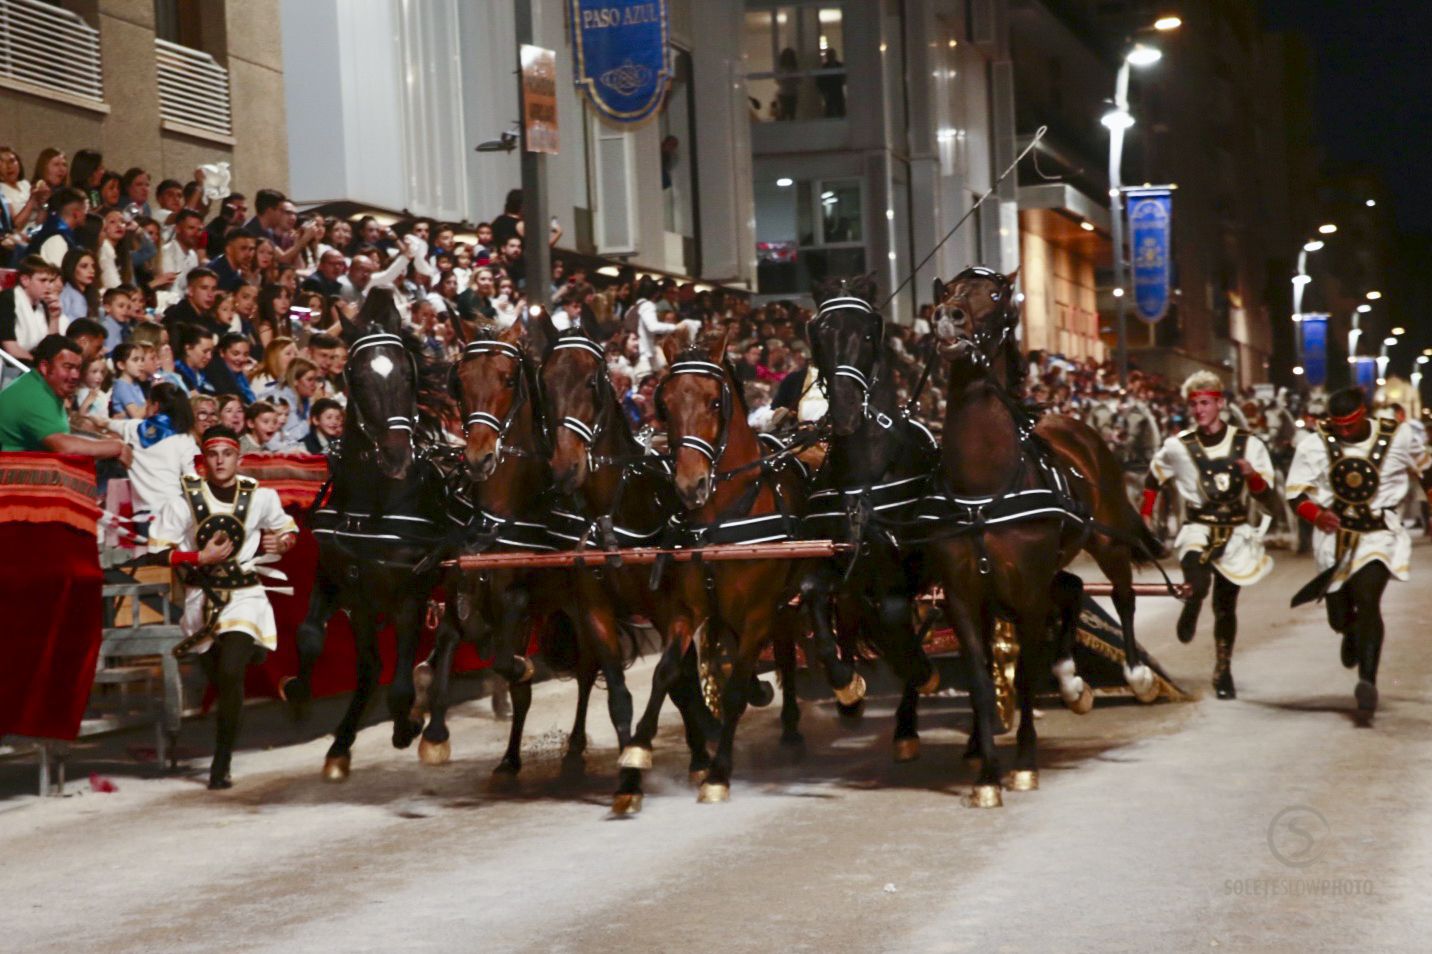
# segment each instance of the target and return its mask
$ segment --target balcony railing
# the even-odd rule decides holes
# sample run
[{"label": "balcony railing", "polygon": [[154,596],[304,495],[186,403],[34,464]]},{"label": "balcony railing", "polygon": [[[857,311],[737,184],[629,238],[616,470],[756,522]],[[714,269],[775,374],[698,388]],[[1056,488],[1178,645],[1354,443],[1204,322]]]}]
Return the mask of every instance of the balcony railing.
[{"label": "balcony railing", "polygon": [[75,13],[37,0],[0,0],[0,77],[52,92],[96,103],[103,103],[103,90],[99,33]]},{"label": "balcony railing", "polygon": [[156,63],[161,114],[162,120],[227,137],[232,134],[229,74],[226,69],[207,53],[167,41],[156,38]]}]

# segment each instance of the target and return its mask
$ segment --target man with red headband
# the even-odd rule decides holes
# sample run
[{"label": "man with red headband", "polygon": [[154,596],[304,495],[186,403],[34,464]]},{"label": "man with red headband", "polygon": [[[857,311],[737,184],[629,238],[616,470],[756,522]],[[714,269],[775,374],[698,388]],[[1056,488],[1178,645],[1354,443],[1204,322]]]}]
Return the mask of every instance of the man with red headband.
[{"label": "man with red headband", "polygon": [[1151,519],[1160,487],[1171,481],[1186,504],[1186,519],[1174,543],[1191,595],[1182,610],[1177,625],[1178,640],[1188,644],[1194,637],[1202,604],[1212,589],[1215,653],[1213,685],[1219,699],[1236,699],[1236,688],[1231,672],[1231,657],[1237,630],[1236,607],[1241,588],[1262,580],[1273,568],[1264,548],[1260,531],[1249,523],[1250,496],[1270,508],[1276,501],[1273,464],[1267,448],[1257,436],[1223,421],[1225,401],[1222,380],[1210,371],[1195,372],[1182,387],[1195,427],[1167,439],[1151,461],[1141,511],[1146,520]]},{"label": "man with red headband", "polygon": [[175,651],[201,653],[200,661],[218,693],[216,746],[208,783],[211,789],[231,788],[230,764],[242,712],[244,676],[248,665],[258,662],[278,645],[275,618],[260,577],[284,578],[282,574],[265,565],[291,549],[297,538],[297,526],[283,509],[276,493],[238,474],[240,455],[238,436],[223,425],[206,429],[201,443],[206,477],[191,474],[182,478],[182,495],[162,505],[149,529],[150,553],[167,553],[168,562],[186,588],[185,610],[181,623],[186,638]]},{"label": "man with red headband", "polygon": [[1333,629],[1342,634],[1341,661],[1345,667],[1359,669],[1355,697],[1360,711],[1374,713],[1378,702],[1376,679],[1384,633],[1379,603],[1389,579],[1408,580],[1412,540],[1399,519],[1399,508],[1409,489],[1409,475],[1417,473],[1424,493],[1432,489],[1432,458],[1419,431],[1390,417],[1374,421],[1368,418],[1365,392],[1359,387],[1335,392],[1329,399],[1327,417],[1319,423],[1314,437],[1298,444],[1288,475],[1286,492],[1298,516],[1314,526],[1314,554],[1320,571],[1332,573],[1326,591],[1327,616]]}]

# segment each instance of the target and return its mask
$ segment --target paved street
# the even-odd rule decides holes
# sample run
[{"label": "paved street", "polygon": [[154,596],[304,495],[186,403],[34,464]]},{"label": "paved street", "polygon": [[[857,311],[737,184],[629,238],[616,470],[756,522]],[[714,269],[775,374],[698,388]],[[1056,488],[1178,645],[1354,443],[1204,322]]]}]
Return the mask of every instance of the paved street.
[{"label": "paved street", "polygon": [[[64,800],[14,796],[0,803],[0,896],[5,897],[5,950],[22,951],[715,951],[1371,951],[1427,949],[1432,871],[1432,656],[1424,647],[1432,548],[1415,553],[1413,583],[1389,587],[1381,710],[1370,728],[1352,718],[1354,675],[1342,669],[1320,608],[1287,609],[1288,595],[1313,574],[1310,562],[1278,551],[1275,575],[1244,597],[1236,670],[1240,700],[1221,703],[1207,693],[1212,654],[1209,613],[1192,647],[1173,639],[1174,602],[1141,600],[1140,636],[1198,702],[1152,706],[1104,701],[1087,717],[1051,710],[1042,719],[1042,790],[1007,794],[1000,812],[963,807],[972,771],[960,761],[966,712],[947,698],[925,706],[922,760],[901,766],[890,762],[890,699],[875,699],[862,723],[841,726],[828,704],[805,705],[806,758],[792,762],[777,747],[776,707],[754,712],[743,727],[731,803],[697,805],[673,717],[667,720],[639,818],[607,818],[616,754],[599,693],[590,720],[597,735],[585,781],[563,781],[558,764],[574,691],[570,682],[538,686],[528,736],[526,769],[516,791],[494,792],[486,781],[507,733],[485,700],[464,704],[453,723],[454,763],[436,771],[389,747],[386,728],[371,728],[359,739],[351,782],[337,787],[319,779],[324,739],[238,754],[233,791],[215,796],[201,787],[203,759],[191,777],[160,781],[121,777],[117,794],[93,794],[82,780]],[[188,728],[185,744],[208,749],[211,724]],[[649,663],[631,671],[644,699]]]}]

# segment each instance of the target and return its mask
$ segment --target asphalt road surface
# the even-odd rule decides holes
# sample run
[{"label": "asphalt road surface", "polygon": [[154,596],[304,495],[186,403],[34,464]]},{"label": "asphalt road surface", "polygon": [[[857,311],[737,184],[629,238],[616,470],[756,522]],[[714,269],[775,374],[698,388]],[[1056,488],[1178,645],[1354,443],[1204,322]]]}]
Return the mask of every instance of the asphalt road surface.
[{"label": "asphalt road surface", "polygon": [[[216,795],[203,789],[204,757],[185,778],[146,779],[114,769],[118,793],[96,794],[82,778],[59,800],[0,792],[0,951],[384,951],[1349,951],[1429,950],[1432,878],[1432,655],[1427,650],[1432,548],[1417,548],[1412,583],[1388,587],[1380,711],[1370,726],[1353,718],[1354,674],[1342,669],[1320,608],[1287,609],[1289,594],[1314,574],[1310,562],[1279,551],[1276,573],[1244,596],[1235,670],[1241,697],[1224,703],[1210,695],[1211,618],[1187,648],[1173,639],[1174,602],[1141,599],[1138,620],[1143,641],[1198,702],[1148,706],[1104,700],[1086,717],[1050,710],[1041,719],[1041,790],[1007,794],[999,811],[964,806],[973,770],[962,761],[964,702],[946,698],[925,704],[920,761],[892,764],[890,698],[873,698],[862,722],[843,725],[828,704],[806,704],[804,758],[780,751],[776,706],[747,715],[739,740],[731,802],[697,805],[670,706],[640,817],[608,817],[617,757],[601,693],[593,699],[587,776],[564,780],[559,763],[575,690],[569,682],[537,686],[522,778],[512,791],[488,783],[507,734],[485,699],[464,703],[453,721],[454,762],[435,770],[390,747],[386,726],[361,735],[350,782],[334,786],[318,777],[326,741],[281,725],[272,706],[256,708],[234,768],[236,788]],[[211,724],[189,726],[184,743],[208,751]],[[644,700],[648,663],[631,670]],[[0,781],[14,782],[23,767],[9,763]]]}]

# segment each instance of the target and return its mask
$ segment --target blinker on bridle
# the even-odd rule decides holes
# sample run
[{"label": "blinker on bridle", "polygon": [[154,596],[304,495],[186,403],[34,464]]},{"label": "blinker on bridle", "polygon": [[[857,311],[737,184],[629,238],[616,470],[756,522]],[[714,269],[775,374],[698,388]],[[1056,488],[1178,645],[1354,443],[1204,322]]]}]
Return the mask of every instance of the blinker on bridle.
[{"label": "blinker on bridle", "polygon": [[[828,315],[835,312],[847,310],[861,312],[873,319],[877,329],[877,344],[883,339],[884,329],[884,322],[871,304],[863,299],[853,296],[836,296],[821,302],[816,315],[811,324],[817,325]],[[833,374],[834,379],[845,378],[854,382],[862,393],[862,412],[869,417],[869,404],[878,374],[879,365],[877,360],[875,374],[869,377],[858,367],[846,364],[836,364]],[[815,333],[819,336],[819,327]]]},{"label": "blinker on bridle", "polygon": [[[950,287],[964,280],[977,278],[989,281],[997,285],[996,290],[990,292],[990,298],[998,306],[998,321],[992,328],[990,324],[966,336],[976,344],[975,362],[983,367],[988,367],[993,354],[1007,339],[1017,321],[1017,314],[1014,310],[1015,302],[1012,283],[1006,275],[984,266],[970,266],[959,273],[949,283]],[[937,310],[937,318],[945,313],[942,301]]]},{"label": "blinker on bridle", "polygon": [[721,385],[721,426],[719,434],[719,443],[715,445],[695,435],[682,435],[671,450],[672,456],[683,447],[692,449],[707,459],[714,478],[716,464],[724,453],[729,434],[729,420],[731,416],[731,399],[729,382],[724,367],[708,360],[688,359],[670,364],[668,380],[662,386],[678,375],[696,375],[716,379]]},{"label": "blinker on bridle", "polygon": [[[601,422],[597,421],[590,425],[579,418],[567,414],[557,425],[574,433],[582,443],[586,446],[589,470],[594,470],[593,447],[600,433]],[[575,337],[561,338],[552,348],[552,353],[563,350],[573,350],[586,352],[598,361],[598,377],[604,377],[605,363],[605,354],[601,347],[586,337]]]},{"label": "blinker on bridle", "polygon": [[505,439],[519,412],[528,399],[526,378],[522,371],[524,354],[521,348],[505,341],[485,339],[470,343],[463,349],[462,360],[495,356],[511,358],[518,363],[519,369],[514,398],[505,418],[499,418],[490,412],[478,410],[467,413],[464,418],[464,433],[476,426],[485,426],[492,429],[497,435],[495,454],[499,460],[506,454],[521,456],[536,456],[520,448],[504,447]]}]

